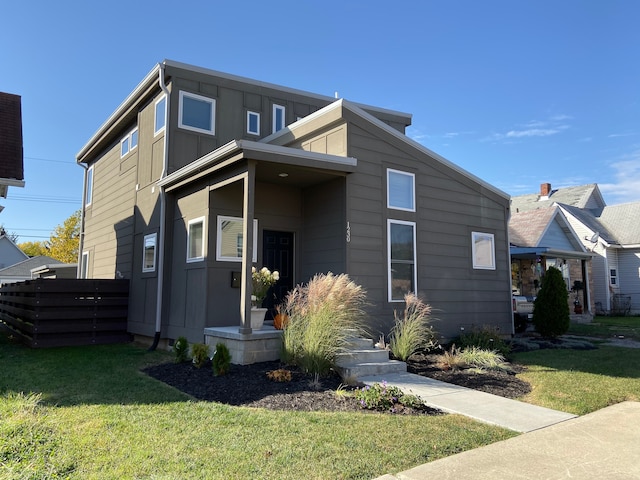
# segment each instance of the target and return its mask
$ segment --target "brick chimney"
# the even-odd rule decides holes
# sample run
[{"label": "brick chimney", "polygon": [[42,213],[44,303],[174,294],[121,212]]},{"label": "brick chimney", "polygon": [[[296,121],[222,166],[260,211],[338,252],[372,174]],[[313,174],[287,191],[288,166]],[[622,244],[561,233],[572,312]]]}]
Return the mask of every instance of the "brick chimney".
[{"label": "brick chimney", "polygon": [[549,183],[542,183],[540,186],[540,195],[544,197],[548,197],[551,193],[551,184]]}]

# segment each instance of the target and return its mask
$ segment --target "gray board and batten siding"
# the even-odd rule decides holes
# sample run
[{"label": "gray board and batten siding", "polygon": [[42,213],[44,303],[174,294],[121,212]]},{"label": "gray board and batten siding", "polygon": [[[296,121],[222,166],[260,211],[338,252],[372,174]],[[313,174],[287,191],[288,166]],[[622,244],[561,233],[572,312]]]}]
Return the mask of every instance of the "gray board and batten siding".
[{"label": "gray board and batten siding", "polygon": [[[183,334],[193,341],[201,341],[204,326],[240,325],[240,290],[231,285],[232,272],[241,270],[241,263],[216,261],[217,216],[241,217],[243,189],[240,182],[216,186],[216,182],[245,170],[248,162],[256,162],[255,217],[258,221],[257,266],[262,266],[262,231],[292,232],[294,241],[294,274],[297,284],[320,272],[345,272],[368,290],[372,333],[387,332],[393,321],[393,309],[402,309],[404,304],[387,302],[387,219],[416,222],[418,294],[434,307],[435,328],[446,337],[458,334],[460,326],[495,324],[506,334],[511,333],[510,284],[507,231],[509,197],[405,137],[405,127],[411,123],[411,115],[339,101],[331,98],[168,61],[163,64],[170,98],[166,129],[154,135],[154,109],[162,93],[158,83],[159,67],[155,68],[123,103],[79,153],[77,159],[94,169],[93,201],[85,210],[84,250],[90,254],[89,277],[97,278],[131,277],[129,331],[148,337],[154,334],[158,273],[142,271],[143,236],[159,232],[159,181],[164,157],[164,135],[168,135],[168,175],[188,170],[189,176],[168,189],[162,337],[174,339]],[[186,91],[215,99],[215,133],[210,135],[178,128],[179,91]],[[415,173],[416,212],[387,209],[386,168]],[[473,270],[472,265],[471,234],[474,230],[495,235],[496,270]],[[189,263],[185,261],[188,221],[204,216],[206,236],[205,260]],[[204,162],[201,170],[188,169],[235,140],[239,142],[237,156],[226,169],[216,171]],[[286,106],[286,129],[270,136],[273,104]],[[138,146],[121,159],[120,139],[137,124],[139,131]],[[260,135],[246,134],[246,110],[260,112]],[[353,165],[327,162],[308,153],[353,159]],[[289,180],[271,178],[283,165],[291,169]],[[269,145],[301,149],[298,158],[283,150],[269,151]],[[254,146],[256,141],[264,145],[264,151]]]}]

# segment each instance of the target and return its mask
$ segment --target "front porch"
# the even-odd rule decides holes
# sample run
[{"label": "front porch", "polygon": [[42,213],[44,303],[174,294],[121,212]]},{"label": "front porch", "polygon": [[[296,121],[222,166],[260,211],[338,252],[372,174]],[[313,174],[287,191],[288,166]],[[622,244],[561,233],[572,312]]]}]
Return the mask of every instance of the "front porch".
[{"label": "front porch", "polygon": [[208,327],[204,329],[205,344],[209,346],[212,352],[215,348],[216,344],[221,343],[225,344],[231,353],[231,364],[246,365],[261,362],[279,360],[282,347],[282,339],[283,331],[275,329],[273,326],[265,324],[260,330],[253,329],[250,333],[246,334],[240,333],[238,326],[218,327]]}]

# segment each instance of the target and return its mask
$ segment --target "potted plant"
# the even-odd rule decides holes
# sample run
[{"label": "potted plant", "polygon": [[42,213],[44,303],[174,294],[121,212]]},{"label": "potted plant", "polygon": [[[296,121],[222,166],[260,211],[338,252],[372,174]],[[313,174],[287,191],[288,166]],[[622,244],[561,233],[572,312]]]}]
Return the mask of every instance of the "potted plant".
[{"label": "potted plant", "polygon": [[264,300],[270,287],[274,285],[279,279],[279,275],[278,271],[271,272],[267,267],[263,267],[259,270],[252,266],[252,292],[251,301],[252,303],[251,328],[257,330],[261,329],[267,309],[265,308],[261,308]]}]

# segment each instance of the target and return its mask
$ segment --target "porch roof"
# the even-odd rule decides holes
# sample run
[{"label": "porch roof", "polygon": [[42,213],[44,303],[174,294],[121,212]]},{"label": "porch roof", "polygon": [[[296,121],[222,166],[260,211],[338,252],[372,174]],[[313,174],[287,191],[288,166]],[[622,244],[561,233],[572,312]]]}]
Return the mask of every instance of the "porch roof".
[{"label": "porch roof", "polygon": [[158,181],[158,185],[167,189],[171,190],[217,171],[228,167],[239,161],[249,159],[258,160],[258,165],[256,171],[257,179],[273,183],[284,182],[304,185],[316,183],[337,175],[344,175],[355,171],[357,164],[357,158],[311,152],[297,148],[286,147],[244,140],[234,140],[209,153]]},{"label": "porch roof", "polygon": [[569,259],[581,259],[585,260],[594,256],[594,254],[590,252],[567,251],[554,249],[547,247],[528,247],[510,246],[510,255],[512,259],[534,259],[538,257],[558,258]]}]

